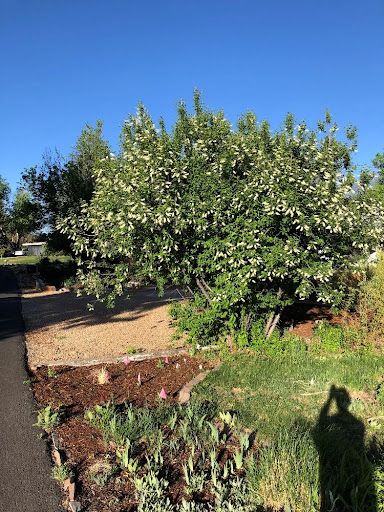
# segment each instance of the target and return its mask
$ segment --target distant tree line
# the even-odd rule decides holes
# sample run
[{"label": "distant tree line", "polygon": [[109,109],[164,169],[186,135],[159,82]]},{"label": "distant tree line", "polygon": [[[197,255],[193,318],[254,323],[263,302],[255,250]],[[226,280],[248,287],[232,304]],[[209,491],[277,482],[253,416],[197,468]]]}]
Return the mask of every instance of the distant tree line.
[{"label": "distant tree line", "polygon": [[50,250],[69,252],[71,249],[69,239],[57,229],[57,221],[70,213],[76,214],[80,212],[81,203],[90,201],[94,188],[95,181],[93,175],[94,170],[100,160],[109,156],[110,150],[108,143],[102,137],[102,124],[99,120],[94,127],[86,125],[77,141],[73,152],[66,158],[62,157],[57,151],[46,153],[43,157],[41,165],[32,167],[23,171],[21,181],[15,196],[11,201],[9,185],[0,176],[0,245],[2,251],[19,249],[22,243],[39,238],[48,241]]}]

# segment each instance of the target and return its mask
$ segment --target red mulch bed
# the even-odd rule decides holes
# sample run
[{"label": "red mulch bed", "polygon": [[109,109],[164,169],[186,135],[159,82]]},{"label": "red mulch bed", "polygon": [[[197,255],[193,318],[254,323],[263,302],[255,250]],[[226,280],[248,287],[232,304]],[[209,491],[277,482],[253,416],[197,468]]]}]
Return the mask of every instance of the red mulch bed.
[{"label": "red mulch bed", "polygon": [[[47,367],[42,367],[31,373],[31,381],[36,402],[39,409],[48,405],[63,409],[62,422],[56,430],[59,437],[64,457],[75,470],[77,478],[77,498],[81,503],[83,511],[102,512],[129,512],[135,510],[133,491],[127,479],[113,479],[108,485],[100,487],[88,482],[85,475],[88,468],[94,463],[113,453],[113,447],[105,445],[100,432],[88,424],[84,419],[84,411],[88,408],[111,401],[118,405],[127,402],[137,406],[145,406],[152,407],[158,404],[160,391],[163,386],[168,394],[167,403],[176,403],[179,392],[183,386],[201,372],[210,368],[214,365],[207,360],[186,356],[169,357],[169,363],[160,368],[158,359],[129,363],[126,367],[123,363],[80,367],[63,367],[55,368],[56,375],[49,377]],[[97,372],[104,365],[111,375],[111,382],[101,385],[97,381]],[[170,493],[177,502],[182,474],[176,474],[170,488]],[[140,372],[142,383],[139,387],[137,377]],[[185,454],[180,453],[180,465]]]},{"label": "red mulch bed", "polygon": [[282,316],[281,323],[284,327],[291,327],[291,333],[307,339],[313,336],[316,323],[321,320],[325,320],[335,325],[345,322],[353,318],[353,315],[348,314],[345,312],[335,315],[331,312],[331,307],[323,305],[295,304],[286,308],[285,309]]}]

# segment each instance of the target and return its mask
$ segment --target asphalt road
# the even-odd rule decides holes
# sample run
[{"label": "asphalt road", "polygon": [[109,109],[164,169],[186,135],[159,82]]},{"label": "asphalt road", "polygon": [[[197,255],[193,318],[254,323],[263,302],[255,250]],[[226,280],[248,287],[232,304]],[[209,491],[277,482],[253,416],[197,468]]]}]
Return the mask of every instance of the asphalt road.
[{"label": "asphalt road", "polygon": [[12,271],[0,267],[0,508],[1,512],[61,512],[59,491],[57,485],[51,478],[51,466],[45,441],[39,439],[39,430],[32,425],[36,420],[35,407],[31,390],[25,382],[28,378],[25,366],[24,326],[21,311],[21,303],[18,293],[16,280]]}]

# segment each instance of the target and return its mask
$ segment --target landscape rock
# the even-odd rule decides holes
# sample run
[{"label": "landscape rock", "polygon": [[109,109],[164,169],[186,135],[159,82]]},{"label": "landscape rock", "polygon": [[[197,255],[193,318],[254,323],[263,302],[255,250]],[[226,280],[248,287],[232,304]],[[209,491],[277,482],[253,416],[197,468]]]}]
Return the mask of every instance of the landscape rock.
[{"label": "landscape rock", "polygon": [[52,432],[51,437],[54,449],[58,450],[60,449],[60,445],[59,438],[56,432]]},{"label": "landscape rock", "polygon": [[183,404],[187,403],[190,399],[191,392],[192,388],[205,379],[208,374],[209,374],[210,370],[198,374],[194,379],[193,379],[183,386],[183,387],[180,391],[178,400],[180,404]]},{"label": "landscape rock", "polygon": [[46,285],[45,287],[44,285],[43,291],[54,292],[56,292],[56,287],[52,285]]},{"label": "landscape rock", "polygon": [[75,500],[75,482],[70,479],[68,479],[69,483],[68,483],[66,488],[68,492],[69,500],[70,502],[74,502]]},{"label": "landscape rock", "polygon": [[60,451],[55,448],[54,447],[52,454],[53,459],[55,463],[57,466],[61,466],[62,463]]},{"label": "landscape rock", "polygon": [[70,501],[69,504],[69,510],[72,512],[81,512],[81,504],[79,502],[75,501]]}]

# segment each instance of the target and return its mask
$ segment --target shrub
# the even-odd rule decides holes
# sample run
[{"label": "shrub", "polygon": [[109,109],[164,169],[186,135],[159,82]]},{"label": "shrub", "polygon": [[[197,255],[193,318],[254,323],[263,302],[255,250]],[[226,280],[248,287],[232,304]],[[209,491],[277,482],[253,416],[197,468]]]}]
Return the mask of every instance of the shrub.
[{"label": "shrub", "polygon": [[58,288],[62,287],[67,280],[73,279],[76,273],[76,266],[75,262],[71,260],[64,262],[58,260],[52,261],[47,257],[40,258],[38,265],[38,270],[44,282],[48,284],[56,286]]},{"label": "shrub", "polygon": [[118,470],[117,466],[113,465],[106,460],[102,460],[94,463],[89,467],[88,472],[88,479],[92,482],[99,486],[103,486],[107,484],[111,480]]},{"label": "shrub", "polygon": [[54,430],[55,427],[59,425],[60,421],[60,412],[52,409],[51,405],[49,405],[39,411],[38,410],[37,421],[35,426],[42,428],[45,432],[50,433]]},{"label": "shrub", "polygon": [[63,464],[59,466],[54,466],[52,469],[52,478],[60,482],[63,482],[72,476],[72,472],[68,466],[69,465]]},{"label": "shrub", "polygon": [[341,350],[344,346],[345,338],[343,328],[339,326],[332,325],[325,321],[320,321],[314,330],[314,334],[319,341],[322,349],[329,352],[337,352]]},{"label": "shrub", "polygon": [[307,346],[304,340],[298,336],[297,336],[286,331],[282,336],[276,330],[269,338],[265,334],[263,322],[261,321],[253,323],[251,330],[251,342],[250,347],[259,353],[269,356],[276,356],[284,353],[289,354],[304,352],[307,350]]},{"label": "shrub", "polygon": [[[71,239],[80,264],[79,278],[85,293],[91,293],[111,305],[116,297],[124,292],[131,274],[144,281],[156,282],[160,292],[168,284],[188,287],[194,297],[189,303],[180,305],[177,315],[181,326],[187,329],[190,340],[203,344],[244,329],[247,334],[254,319],[262,318],[265,323],[265,334],[269,337],[278,322],[282,309],[297,299],[310,297],[333,304],[340,304],[345,294],[345,285],[338,277],[383,238],[382,205],[361,193],[352,194],[354,179],[351,172],[351,156],[356,147],[355,130],[348,128],[341,139],[329,114],[311,131],[304,122],[296,126],[292,115],[287,115],[283,128],[273,132],[267,122],[258,123],[254,114],[249,113],[239,119],[237,129],[233,129],[222,112],[216,113],[204,108],[196,91],[194,111],[191,115],[181,103],[174,128],[168,132],[162,123],[159,131],[143,106],[123,125],[121,155],[102,159],[94,173],[95,191],[89,204],[84,204],[80,213],[63,220],[60,227]],[[360,193],[365,188],[356,184]]]}]

